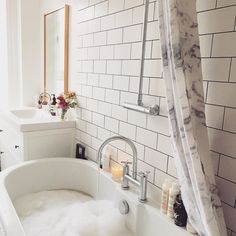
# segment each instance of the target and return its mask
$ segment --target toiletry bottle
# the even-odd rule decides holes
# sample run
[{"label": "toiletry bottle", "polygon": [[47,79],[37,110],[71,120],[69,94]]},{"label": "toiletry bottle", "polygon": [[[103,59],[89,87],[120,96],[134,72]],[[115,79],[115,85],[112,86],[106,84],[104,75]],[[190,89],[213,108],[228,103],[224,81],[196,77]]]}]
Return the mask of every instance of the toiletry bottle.
[{"label": "toiletry bottle", "polygon": [[163,184],[162,186],[162,190],[161,205],[161,211],[163,214],[167,214],[168,204],[169,195],[169,191],[171,186],[171,181],[168,179],[166,179]]},{"label": "toiletry bottle", "polygon": [[103,156],[103,167],[102,165],[103,170],[108,171],[106,172],[110,172],[110,163],[111,155],[111,151],[109,147],[108,146],[105,150],[105,152]]},{"label": "toiletry bottle", "polygon": [[42,102],[43,98],[44,97],[40,96],[38,102],[38,109],[42,109]]},{"label": "toiletry bottle", "polygon": [[179,193],[178,195],[177,193],[176,199],[174,205],[174,221],[176,225],[181,227],[185,227],[187,223],[187,214],[182,200],[181,193]]},{"label": "toiletry bottle", "polygon": [[179,183],[173,182],[170,189],[169,193],[168,208],[167,212],[167,216],[171,218],[174,218],[174,211],[173,209],[175,201],[177,194],[179,194],[180,190],[180,188],[178,184]]},{"label": "toiletry bottle", "polygon": [[53,98],[52,97],[52,102],[50,108],[50,112],[52,116],[56,116],[56,112],[57,114],[56,110],[56,106],[57,102],[56,99],[55,94],[52,94]]}]

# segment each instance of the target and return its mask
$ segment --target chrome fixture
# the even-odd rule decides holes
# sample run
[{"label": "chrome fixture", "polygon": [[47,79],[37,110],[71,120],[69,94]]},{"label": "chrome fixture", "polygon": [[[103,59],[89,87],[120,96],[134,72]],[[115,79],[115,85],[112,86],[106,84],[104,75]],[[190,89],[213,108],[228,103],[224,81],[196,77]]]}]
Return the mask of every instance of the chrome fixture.
[{"label": "chrome fixture", "polygon": [[127,201],[125,200],[121,200],[119,203],[119,204],[118,208],[121,214],[124,215],[128,214],[129,212],[129,205]]},{"label": "chrome fixture", "polygon": [[101,164],[102,152],[105,146],[111,142],[117,140],[122,140],[129,144],[131,148],[133,153],[133,168],[132,175],[129,174],[129,164],[132,164],[131,162],[121,162],[124,163],[123,170],[123,179],[121,185],[122,189],[127,190],[129,189],[129,182],[130,182],[139,187],[139,201],[143,203],[144,202],[146,202],[147,198],[147,183],[148,173],[139,172],[140,180],[139,182],[137,179],[137,150],[133,142],[129,139],[125,137],[121,136],[114,136],[110,138],[109,138],[103,142],[98,151],[98,154],[97,161],[99,168]]},{"label": "chrome fixture", "polygon": [[159,113],[159,105],[156,104],[152,106],[144,105],[142,99],[143,82],[144,66],[145,59],[146,43],[147,26],[148,20],[148,16],[149,0],[145,0],[145,9],[143,27],[142,47],[141,60],[140,74],[139,78],[140,78],[139,84],[139,88],[138,99],[137,104],[133,104],[127,103],[124,104],[123,107],[129,109],[144,113],[157,116]]}]

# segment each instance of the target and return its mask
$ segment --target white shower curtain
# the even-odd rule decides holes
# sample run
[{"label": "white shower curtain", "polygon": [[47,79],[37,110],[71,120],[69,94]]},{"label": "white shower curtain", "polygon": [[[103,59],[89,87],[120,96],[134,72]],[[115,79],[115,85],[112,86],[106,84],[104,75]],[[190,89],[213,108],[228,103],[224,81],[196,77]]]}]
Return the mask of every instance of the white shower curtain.
[{"label": "white shower curtain", "polygon": [[207,129],[205,122],[205,109],[201,65],[198,29],[196,7],[196,0],[159,0],[159,20],[163,62],[164,68],[164,77],[166,84],[168,108],[175,160],[178,177],[180,182],[183,200],[191,223],[200,236],[227,236],[225,223],[220,199],[219,199],[210,157]]}]

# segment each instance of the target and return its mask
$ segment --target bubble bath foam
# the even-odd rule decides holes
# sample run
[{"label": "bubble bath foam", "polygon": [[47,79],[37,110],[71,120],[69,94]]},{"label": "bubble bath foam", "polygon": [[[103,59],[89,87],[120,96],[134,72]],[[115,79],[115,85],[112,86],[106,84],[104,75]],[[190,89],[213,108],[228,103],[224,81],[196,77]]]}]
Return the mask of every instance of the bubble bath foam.
[{"label": "bubble bath foam", "polygon": [[19,198],[14,201],[14,205],[25,232],[27,236],[134,236],[126,227],[125,217],[120,214],[117,208],[114,208],[113,201],[103,200],[98,201],[83,193],[75,191],[65,190],[55,190],[53,191],[45,191],[26,195]]}]

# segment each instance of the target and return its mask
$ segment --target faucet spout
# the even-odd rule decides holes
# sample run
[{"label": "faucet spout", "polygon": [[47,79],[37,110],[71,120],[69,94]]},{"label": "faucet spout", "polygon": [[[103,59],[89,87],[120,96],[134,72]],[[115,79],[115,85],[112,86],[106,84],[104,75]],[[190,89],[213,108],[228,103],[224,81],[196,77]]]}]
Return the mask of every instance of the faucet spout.
[{"label": "faucet spout", "polygon": [[129,144],[130,148],[131,147],[133,154],[133,167],[132,178],[136,180],[137,178],[137,150],[133,142],[129,139],[125,137],[121,136],[113,136],[104,141],[100,147],[98,151],[97,162],[100,167],[102,155],[102,152],[103,150],[106,145],[113,141],[120,140],[122,140]]}]

